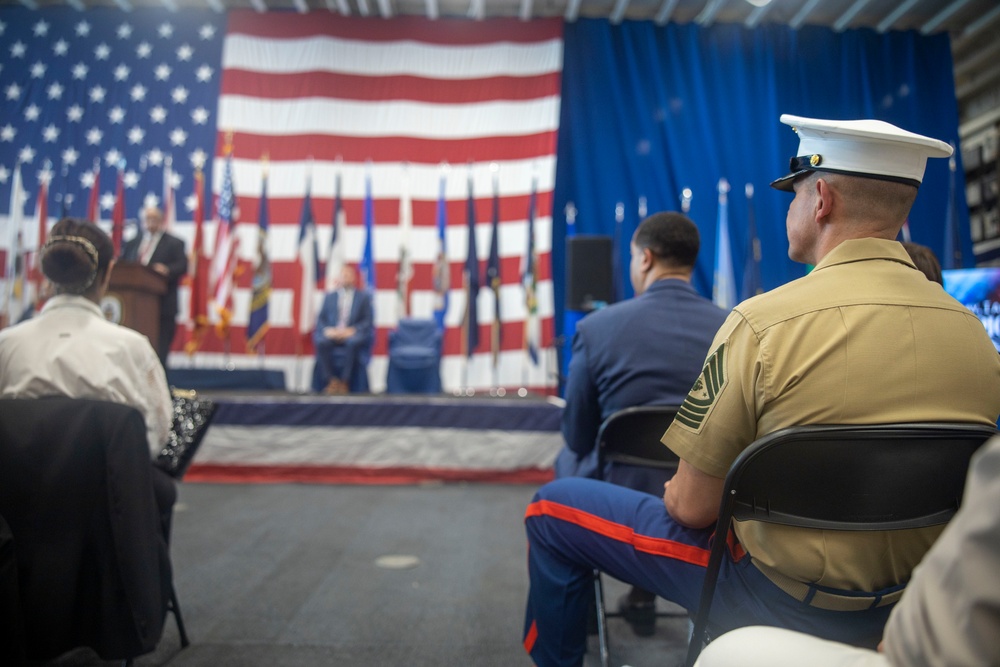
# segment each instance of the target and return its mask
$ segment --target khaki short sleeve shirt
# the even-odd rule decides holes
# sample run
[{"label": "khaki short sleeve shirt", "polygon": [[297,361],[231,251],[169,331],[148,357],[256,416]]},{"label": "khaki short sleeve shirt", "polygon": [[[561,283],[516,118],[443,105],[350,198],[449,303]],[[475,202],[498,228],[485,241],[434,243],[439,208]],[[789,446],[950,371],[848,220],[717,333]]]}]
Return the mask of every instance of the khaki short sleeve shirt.
[{"label": "khaki short sleeve shirt", "polygon": [[[716,335],[703,372],[662,441],[683,459],[705,473],[722,479],[739,453],[757,438],[785,427],[810,424],[859,424],[938,421],[994,424],[1000,409],[1000,358],[976,316],[915,269],[902,247],[894,241],[863,239],[844,242],[828,254],[809,275],[737,306]],[[808,530],[749,522],[735,527],[737,535],[753,558],[797,580],[851,590],[873,591],[904,581],[940,530],[867,534]]]}]

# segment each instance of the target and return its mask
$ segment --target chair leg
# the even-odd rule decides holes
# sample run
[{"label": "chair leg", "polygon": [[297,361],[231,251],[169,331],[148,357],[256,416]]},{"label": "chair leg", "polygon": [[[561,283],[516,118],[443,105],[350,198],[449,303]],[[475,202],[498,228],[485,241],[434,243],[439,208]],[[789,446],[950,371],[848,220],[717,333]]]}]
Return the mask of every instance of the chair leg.
[{"label": "chair leg", "polygon": [[607,617],[605,610],[602,580],[601,574],[599,570],[594,570],[594,582],[595,604],[597,615],[597,627],[601,667],[609,667],[610,658],[609,653]]},{"label": "chair leg", "polygon": [[186,632],[181,613],[178,600],[175,589],[171,582],[170,597],[170,603],[167,610],[173,613],[178,630],[182,649],[188,647],[190,643]]}]

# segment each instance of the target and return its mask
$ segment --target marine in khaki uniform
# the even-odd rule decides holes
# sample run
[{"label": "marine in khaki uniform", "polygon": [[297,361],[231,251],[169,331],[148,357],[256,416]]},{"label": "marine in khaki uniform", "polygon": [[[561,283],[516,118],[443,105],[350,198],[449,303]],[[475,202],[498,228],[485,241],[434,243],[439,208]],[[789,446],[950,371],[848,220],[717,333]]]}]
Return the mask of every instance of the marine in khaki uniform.
[{"label": "marine in khaki uniform", "polygon": [[[665,487],[664,500],[588,480],[559,480],[542,487],[526,513],[531,586],[525,625],[525,647],[538,665],[580,665],[583,657],[589,570],[596,568],[695,610],[726,472],[737,455],[755,439],[781,428],[798,424],[945,421],[993,424],[1000,409],[1000,359],[979,320],[916,269],[896,238],[916,195],[927,158],[951,155],[947,144],[877,121],[831,121],[782,116],[800,135],[800,147],[788,174],[771,185],[794,193],[786,219],[790,258],[816,267],[808,276],[738,305],[718,332],[704,369],[663,441],[681,457],[677,475]],[[939,531],[837,534],[750,523],[735,528],[740,542],[723,565],[711,622],[724,629],[757,623],[789,628],[856,644],[877,637],[892,606],[878,601],[893,600]],[[831,594],[806,598],[802,591],[818,585]]]}]

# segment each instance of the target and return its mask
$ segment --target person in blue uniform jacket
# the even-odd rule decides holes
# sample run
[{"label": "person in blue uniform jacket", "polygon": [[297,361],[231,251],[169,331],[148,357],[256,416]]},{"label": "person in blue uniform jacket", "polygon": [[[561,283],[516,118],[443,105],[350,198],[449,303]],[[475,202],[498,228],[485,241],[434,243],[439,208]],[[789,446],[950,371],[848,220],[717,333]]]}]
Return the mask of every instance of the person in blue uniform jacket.
[{"label": "person in blue uniform jacket", "polygon": [[320,374],[320,388],[333,395],[350,391],[365,392],[369,389],[364,362],[374,336],[372,297],[367,290],[357,289],[355,268],[346,264],[342,270],[339,287],[325,296],[321,311],[318,316],[313,338]]},{"label": "person in blue uniform jacket", "polygon": [[[597,460],[596,438],[601,423],[612,414],[627,407],[646,405],[681,405],[699,375],[714,336],[728,314],[697,293],[690,281],[701,243],[697,226],[680,212],[659,212],[643,220],[632,237],[629,273],[636,297],[588,314],[576,327],[565,395],[566,403],[561,420],[565,444],[555,463],[555,477],[596,477]],[[661,497],[668,471],[610,463],[604,479]],[[634,587],[620,607],[636,634],[652,635],[655,623],[655,595]]]}]

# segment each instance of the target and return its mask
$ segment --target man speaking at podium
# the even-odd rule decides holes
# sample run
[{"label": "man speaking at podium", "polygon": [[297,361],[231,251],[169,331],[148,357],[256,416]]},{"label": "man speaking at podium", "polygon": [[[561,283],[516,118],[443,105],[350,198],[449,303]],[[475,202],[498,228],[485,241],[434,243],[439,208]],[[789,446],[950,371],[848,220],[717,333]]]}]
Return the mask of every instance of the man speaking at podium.
[{"label": "man speaking at podium", "polygon": [[167,357],[176,331],[176,317],[178,309],[178,286],[180,278],[187,272],[188,261],[183,241],[165,231],[163,212],[159,208],[149,207],[144,212],[143,221],[144,231],[123,245],[121,258],[126,261],[136,262],[147,266],[167,278],[167,289],[161,300],[158,341],[155,347],[161,364],[165,369]]}]

